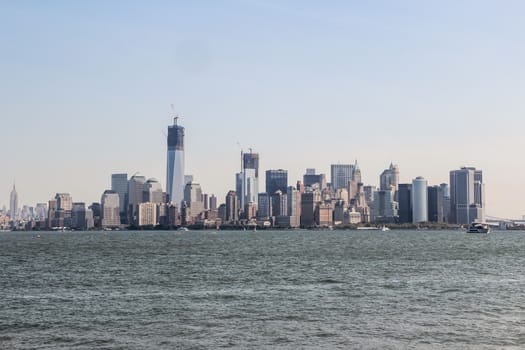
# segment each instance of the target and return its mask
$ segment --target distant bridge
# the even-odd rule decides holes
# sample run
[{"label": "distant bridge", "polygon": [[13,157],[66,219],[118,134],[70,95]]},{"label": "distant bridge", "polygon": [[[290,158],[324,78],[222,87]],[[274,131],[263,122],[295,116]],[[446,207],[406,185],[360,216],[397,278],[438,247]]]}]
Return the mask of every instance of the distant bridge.
[{"label": "distant bridge", "polygon": [[521,220],[517,219],[513,219],[497,217],[486,215],[486,221],[489,225],[494,226],[506,227],[509,226],[520,226],[525,225],[525,220],[521,219]]}]

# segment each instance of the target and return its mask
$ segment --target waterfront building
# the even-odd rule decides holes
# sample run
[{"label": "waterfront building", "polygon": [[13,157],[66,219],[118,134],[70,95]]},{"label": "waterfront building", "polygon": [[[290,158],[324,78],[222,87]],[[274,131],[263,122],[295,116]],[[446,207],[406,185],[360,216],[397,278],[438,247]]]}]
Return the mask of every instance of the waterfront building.
[{"label": "waterfront building", "polygon": [[212,194],[209,198],[209,209],[212,210],[217,210],[217,198],[216,196]]},{"label": "waterfront building", "polygon": [[[243,208],[246,203],[251,202],[257,203],[257,197],[259,189],[259,154],[251,152],[242,154],[242,171],[238,175],[236,183],[237,194],[239,197],[240,207]],[[238,193],[239,187],[241,192]]]},{"label": "waterfront building", "polygon": [[440,200],[440,201],[442,205],[442,222],[449,222],[450,212],[450,188],[448,184],[444,183],[443,183],[439,185],[441,190],[438,194],[443,197]]},{"label": "waterfront building", "polygon": [[[137,175],[133,175],[128,181],[128,211],[127,209],[128,217],[128,223],[134,226],[137,222],[137,215],[138,205],[143,202],[143,197],[144,185],[147,179],[143,176]],[[93,214],[96,216],[96,213]]]},{"label": "waterfront building", "polygon": [[288,214],[287,197],[282,191],[278,190],[271,196],[271,216],[287,216]]},{"label": "waterfront building", "polygon": [[115,192],[119,195],[119,212],[121,219],[125,219],[127,214],[128,187],[128,174],[126,173],[111,174],[111,190]]},{"label": "waterfront building", "polygon": [[[368,215],[370,215],[366,213],[356,212],[353,207],[352,210],[349,210],[345,211],[345,215],[343,223],[346,224],[351,224],[355,225],[360,223],[363,222],[368,222]],[[365,219],[362,218],[365,217]]]},{"label": "waterfront building", "polygon": [[204,206],[204,210],[209,210],[209,195],[205,193],[203,193],[202,196],[202,201]]},{"label": "waterfront building", "polygon": [[363,186],[364,198],[368,207],[372,207],[373,202],[374,198],[374,193],[375,193],[377,189],[375,186],[367,185],[368,186]]},{"label": "waterfront building", "polygon": [[85,230],[87,229],[87,225],[86,216],[87,212],[85,203],[81,202],[76,202],[72,203],[72,209],[71,228],[79,230]]},{"label": "waterfront building", "polygon": [[419,223],[428,221],[428,186],[427,181],[422,177],[420,176],[412,181],[412,211],[413,223]]},{"label": "waterfront building", "polygon": [[398,213],[399,219],[399,223],[413,223],[412,206],[412,184],[398,184],[398,202],[399,208]]},{"label": "waterfront building", "polygon": [[321,227],[328,227],[332,225],[333,223],[333,209],[330,203],[320,203],[316,208],[316,215],[315,213],[316,220],[316,224]]},{"label": "waterfront building", "polygon": [[204,206],[201,186],[197,183],[191,182],[186,184],[184,192],[184,200],[186,204],[190,209],[190,216],[194,219],[198,217],[204,210]]},{"label": "waterfront building", "polygon": [[331,185],[333,190],[335,191],[339,189],[344,189],[348,188],[349,182],[353,180],[354,176],[354,165],[350,164],[331,164]]},{"label": "waterfront building", "polygon": [[374,193],[374,198],[371,209],[371,221],[381,223],[386,223],[395,222],[398,217],[398,202],[394,200],[394,190],[380,190],[375,192]]},{"label": "waterfront building", "polygon": [[300,226],[301,208],[301,192],[293,187],[289,186],[286,193],[287,199],[287,205],[288,209],[287,212],[287,216],[290,218],[289,223],[289,227],[295,228]]},{"label": "waterfront building", "polygon": [[162,187],[159,181],[154,178],[150,178],[144,183],[143,188],[143,195],[142,202],[151,202],[159,204],[160,203],[166,203],[163,199],[163,194]]},{"label": "waterfront building", "polygon": [[11,221],[13,221],[17,220],[19,216],[19,212],[18,205],[19,205],[18,200],[18,194],[16,190],[15,184],[13,184],[13,188],[10,194],[10,210],[9,214]]},{"label": "waterfront building", "polygon": [[114,228],[119,227],[121,223],[120,218],[120,198],[119,194],[115,191],[111,190],[106,190],[103,194],[101,198],[101,226],[104,228]]},{"label": "waterfront building", "polygon": [[235,191],[229,191],[226,196],[225,207],[224,220],[228,223],[237,223],[239,218],[238,216],[239,212],[239,201],[237,195]]},{"label": "waterfront building", "polygon": [[245,219],[250,220],[256,218],[257,212],[257,207],[256,203],[250,202],[248,203],[246,203],[244,210],[244,217]]},{"label": "waterfront building", "polygon": [[184,127],[177,124],[178,117],[174,117],[174,124],[168,127],[167,148],[167,178],[166,191],[169,197],[169,200],[179,206],[184,197],[184,185],[185,187],[184,170],[185,163],[184,156],[184,140],[185,132]]},{"label": "waterfront building", "polygon": [[265,192],[263,193],[259,193],[258,196],[257,217],[259,219],[268,219],[271,215],[271,202],[269,194]]},{"label": "waterfront building", "polygon": [[315,217],[316,209],[321,201],[321,193],[318,189],[311,190],[313,189],[307,189],[301,196],[301,217],[300,222],[302,227],[312,227],[316,225]]},{"label": "waterfront building", "polygon": [[344,223],[345,219],[345,214],[347,211],[347,205],[345,201],[341,200],[337,200],[335,203],[333,211],[333,215],[334,225],[339,225]]},{"label": "waterfront building", "polygon": [[473,167],[462,167],[462,169],[450,171],[450,223],[468,225],[473,222],[484,222],[485,197],[482,170],[478,170]]},{"label": "waterfront building", "polygon": [[287,170],[279,169],[275,170],[267,170],[265,174],[266,174],[266,193],[272,194],[279,190],[283,193],[286,193],[288,185],[288,174]]},{"label": "waterfront building", "polygon": [[157,204],[150,202],[146,202],[144,203],[140,203],[137,205],[138,209],[138,227],[153,227],[157,225]]},{"label": "waterfront building", "polygon": [[444,222],[444,205],[443,201],[444,199],[442,186],[429,186],[427,191],[428,193],[428,221],[431,222],[440,222],[438,223]]}]

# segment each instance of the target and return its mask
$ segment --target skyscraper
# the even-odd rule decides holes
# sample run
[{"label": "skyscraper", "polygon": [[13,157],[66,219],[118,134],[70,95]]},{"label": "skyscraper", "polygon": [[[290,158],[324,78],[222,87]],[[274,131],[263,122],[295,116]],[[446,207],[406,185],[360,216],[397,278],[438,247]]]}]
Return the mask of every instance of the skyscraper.
[{"label": "skyscraper", "polygon": [[204,211],[204,204],[203,200],[202,191],[200,184],[193,182],[191,182],[186,184],[184,192],[184,200],[186,204],[190,209],[191,217],[195,218],[199,215]]},{"label": "skyscraper", "polygon": [[138,204],[142,203],[144,195],[143,196],[144,185],[147,179],[143,176],[135,175],[129,179],[128,184],[128,211],[127,209],[128,216],[128,223],[134,226],[137,222],[137,218]]},{"label": "skyscraper", "polygon": [[101,198],[101,224],[103,228],[119,227],[121,222],[120,221],[120,200],[119,195],[117,192],[110,190],[106,190],[103,194]]},{"label": "skyscraper", "polygon": [[150,202],[158,204],[163,203],[163,194],[162,187],[159,181],[154,178],[150,178],[144,183],[143,190],[143,202]]},{"label": "skyscraper", "polygon": [[482,178],[482,170],[477,170],[472,167],[463,167],[458,170],[454,170],[450,172],[450,223],[463,224],[468,225],[475,221],[484,221],[485,195],[484,190],[484,186]]},{"label": "skyscraper", "polygon": [[127,194],[128,188],[128,178],[126,173],[121,173],[117,174],[112,174],[111,179],[111,190],[119,194],[119,211],[121,218],[125,218],[126,216],[127,199],[128,193]]},{"label": "skyscraper", "polygon": [[316,174],[315,169],[311,168],[307,168],[309,169],[306,169],[306,174],[303,175],[303,183],[305,187],[314,187],[317,183],[317,189],[322,190],[327,187],[326,186],[326,178],[325,174]]},{"label": "skyscraper", "polygon": [[354,174],[354,165],[348,164],[331,164],[331,184],[333,189],[336,190],[345,188],[348,188],[350,180],[353,180]]},{"label": "skyscraper", "polygon": [[238,199],[235,191],[229,191],[226,196],[225,207],[225,211],[224,218],[225,216],[225,221],[229,223],[237,223],[238,219],[239,206],[238,205]]},{"label": "skyscraper", "polygon": [[419,223],[428,221],[428,198],[427,181],[422,177],[420,176],[413,180],[412,185],[412,211],[413,223]]},{"label": "skyscraper", "polygon": [[398,184],[398,197],[399,211],[398,209],[399,221],[401,223],[413,223],[412,208],[412,184]]},{"label": "skyscraper", "polygon": [[258,201],[257,197],[259,190],[259,154],[250,152],[251,153],[244,153],[243,156],[242,183],[240,199],[240,208],[244,208],[245,204],[251,202],[257,203]]},{"label": "skyscraper", "polygon": [[280,169],[276,170],[266,170],[266,193],[272,195],[278,190],[284,193],[286,193],[288,185],[288,174],[287,170]]},{"label": "skyscraper", "polygon": [[13,183],[13,188],[10,194],[10,220],[14,220],[18,219],[18,195],[14,184]]},{"label": "skyscraper", "polygon": [[399,168],[398,166],[391,163],[388,169],[384,170],[383,172],[380,176],[380,190],[387,191],[385,190],[390,190],[393,188],[396,193],[398,189],[399,179]]},{"label": "skyscraper", "polygon": [[185,184],[184,173],[184,127],[177,125],[177,121],[178,117],[174,117],[174,125],[168,127],[167,148],[167,183],[166,188],[170,201],[179,206],[184,197],[184,188]]}]

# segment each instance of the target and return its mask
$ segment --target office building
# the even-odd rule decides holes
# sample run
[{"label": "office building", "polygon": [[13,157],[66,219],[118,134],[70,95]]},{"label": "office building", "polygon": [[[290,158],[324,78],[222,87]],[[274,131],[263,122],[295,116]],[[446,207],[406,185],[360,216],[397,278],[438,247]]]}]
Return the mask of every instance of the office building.
[{"label": "office building", "polygon": [[326,179],[326,175],[324,174],[316,174],[315,169],[311,168],[307,168],[309,169],[306,169],[306,174],[303,175],[303,183],[305,188],[307,187],[314,188],[314,187],[320,190],[324,190],[327,186]]},{"label": "office building", "polygon": [[150,178],[144,183],[143,188],[143,197],[142,202],[151,202],[159,204],[164,202],[162,187],[159,181],[154,178]]},{"label": "office building", "polygon": [[444,222],[444,203],[443,188],[440,186],[429,186],[427,190],[428,194],[428,222]]},{"label": "office building", "polygon": [[354,165],[348,164],[331,164],[331,183],[333,190],[343,189],[347,189],[349,185],[349,182],[353,180],[354,176]]},{"label": "office building", "polygon": [[120,218],[120,198],[118,193],[112,190],[106,190],[101,197],[101,224],[102,228],[115,228],[119,227],[121,223]]},{"label": "office building", "polygon": [[[138,205],[143,202],[144,202],[143,197],[144,185],[146,182],[146,177],[138,175],[133,175],[128,181],[128,211],[127,209],[128,217],[128,223],[132,225],[137,225],[137,217]],[[97,214],[94,212],[95,218]]]},{"label": "office building", "polygon": [[259,193],[258,196],[257,217],[259,219],[268,219],[271,215],[271,202],[269,194],[264,192],[265,193]]},{"label": "office building", "polygon": [[289,222],[289,226],[293,228],[300,226],[301,208],[301,192],[293,187],[289,186],[286,193],[287,199],[287,214],[290,218]]},{"label": "office building", "polygon": [[86,213],[87,212],[86,208],[85,203],[79,202],[74,202],[76,203],[72,203],[72,209],[71,228],[78,230],[86,230],[87,228]]},{"label": "office building", "polygon": [[380,176],[380,190],[383,191],[392,190],[392,189],[397,192],[398,188],[399,180],[399,168],[398,166],[391,163],[388,169],[384,170]]},{"label": "office building", "polygon": [[235,191],[229,191],[226,196],[225,207],[224,218],[227,223],[237,223],[239,218],[238,213],[239,215],[239,201],[237,195]]},{"label": "office building", "polygon": [[185,163],[184,156],[184,138],[185,132],[183,127],[177,124],[178,117],[174,117],[174,125],[168,127],[167,148],[167,180],[166,191],[169,197],[169,200],[179,206],[184,197],[184,189],[185,185],[184,170]]},{"label": "office building", "polygon": [[420,223],[428,221],[428,186],[427,181],[422,177],[420,176],[412,181],[412,211],[413,223]]},{"label": "office building", "polygon": [[[242,169],[241,173],[237,174],[236,184],[237,194],[239,198],[240,206],[242,209],[246,203],[250,202],[257,203],[257,199],[259,188],[259,155],[256,153],[252,153],[250,149],[250,153],[242,153]],[[239,193],[239,188],[241,192]]]},{"label": "office building", "polygon": [[412,184],[398,184],[398,200],[399,208],[398,213],[399,219],[399,223],[413,223],[412,206]]},{"label": "office building", "polygon": [[209,198],[209,209],[212,210],[217,210],[217,198],[213,193]]},{"label": "office building", "polygon": [[321,192],[316,189],[313,190],[306,190],[302,193],[301,198],[301,218],[300,220],[301,226],[306,228],[310,227],[314,227],[316,224],[315,215],[317,206],[321,203]]},{"label": "office building", "polygon": [[116,174],[112,174],[111,179],[111,190],[115,192],[119,195],[119,213],[122,218],[126,218],[128,190],[128,177],[127,173],[120,173]]},{"label": "office building", "polygon": [[10,194],[10,217],[11,221],[13,221],[17,220],[19,215],[18,210],[18,195],[14,184],[13,183],[13,188]]},{"label": "office building", "polygon": [[266,174],[266,193],[271,195],[275,193],[275,192],[279,190],[283,193],[286,193],[288,185],[288,174],[287,170],[279,169],[275,170],[267,170],[265,174]]},{"label": "office building", "polygon": [[190,211],[190,216],[194,219],[198,217],[204,210],[204,205],[203,201],[202,190],[200,184],[193,182],[186,184],[184,192],[184,200],[186,204]]},{"label": "office building", "polygon": [[458,170],[454,170],[450,172],[450,223],[468,225],[473,222],[484,222],[485,197],[482,170],[478,170],[472,167],[463,167]]},{"label": "office building", "polygon": [[395,222],[398,217],[398,202],[394,200],[394,190],[388,190],[386,191],[382,190],[374,192],[374,198],[371,209],[371,221],[379,223],[388,223]]},{"label": "office building", "polygon": [[138,209],[137,213],[138,215],[138,227],[153,227],[157,225],[157,203],[148,202],[146,203],[141,203],[137,205]]}]

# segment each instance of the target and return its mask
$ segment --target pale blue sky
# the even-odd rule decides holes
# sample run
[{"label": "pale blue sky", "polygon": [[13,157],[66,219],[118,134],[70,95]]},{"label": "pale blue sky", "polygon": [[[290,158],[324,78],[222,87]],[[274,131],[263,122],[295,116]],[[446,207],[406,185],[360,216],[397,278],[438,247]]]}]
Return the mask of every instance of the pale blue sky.
[{"label": "pale blue sky", "polygon": [[186,167],[207,193],[214,193],[221,198],[234,186],[234,173],[239,169],[238,143],[261,154],[261,169],[288,168],[290,184],[300,178],[308,166],[329,174],[329,164],[359,161],[366,184],[378,184],[379,173],[392,161],[399,164],[403,183],[422,174],[432,185],[448,181],[449,170],[465,165],[483,168],[487,192],[488,215],[518,217],[525,213],[524,163],[519,156],[524,147],[525,40],[524,3],[520,1],[205,1],[0,1],[0,107],[3,159],[0,175],[0,205],[8,203],[12,181],[16,179],[21,203],[47,202],[56,192],[70,192],[75,201],[95,202],[109,185],[111,172],[140,172],[145,176],[159,178],[165,187],[165,129],[171,122],[170,103],[174,104],[186,129]]}]

